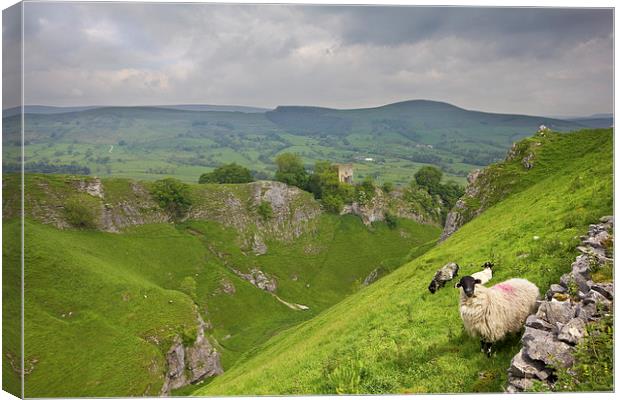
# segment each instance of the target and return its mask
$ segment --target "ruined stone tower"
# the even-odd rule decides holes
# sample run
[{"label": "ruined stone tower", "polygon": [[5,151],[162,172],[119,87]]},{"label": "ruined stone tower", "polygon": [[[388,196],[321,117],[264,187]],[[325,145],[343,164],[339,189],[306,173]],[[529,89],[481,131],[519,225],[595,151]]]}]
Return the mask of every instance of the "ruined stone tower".
[{"label": "ruined stone tower", "polygon": [[352,184],[353,180],[353,165],[351,164],[337,164],[338,170],[338,174],[339,182],[344,183]]}]

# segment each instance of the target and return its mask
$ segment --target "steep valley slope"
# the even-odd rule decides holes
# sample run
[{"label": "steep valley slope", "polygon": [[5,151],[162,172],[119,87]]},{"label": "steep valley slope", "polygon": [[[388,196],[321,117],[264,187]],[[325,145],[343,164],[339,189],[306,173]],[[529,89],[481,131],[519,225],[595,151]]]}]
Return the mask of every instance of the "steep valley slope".
[{"label": "steep valley slope", "polygon": [[[277,182],[258,182],[241,185],[191,185],[192,208],[184,221],[173,221],[150,196],[151,183],[120,179],[62,175],[26,174],[25,179],[25,368],[25,395],[30,397],[103,396],[130,396],[166,394],[185,385],[231,369],[264,342],[284,330],[312,318],[364,286],[364,280],[378,270],[386,274],[434,243],[440,235],[440,226],[402,218],[395,229],[380,221],[366,227],[358,216],[325,214],[310,194]],[[4,316],[10,319],[20,309],[19,283],[19,175],[3,175]],[[18,375],[9,365],[19,357],[19,332],[16,328],[6,332],[3,346],[5,388],[19,392]],[[86,229],[73,227],[70,212],[76,203],[86,205],[93,224]],[[274,212],[270,218],[261,218],[256,208],[266,201]]]},{"label": "steep valley slope", "polygon": [[[501,392],[506,384],[506,371],[512,358],[519,350],[519,337],[515,336],[499,344],[496,355],[488,360],[479,350],[479,342],[466,336],[458,312],[458,292],[449,285],[432,296],[426,288],[436,269],[449,262],[457,262],[461,267],[461,275],[473,273],[488,259],[496,264],[493,284],[512,277],[523,277],[535,283],[543,293],[566,272],[577,254],[576,247],[589,224],[613,212],[613,133],[611,129],[596,129],[567,134],[550,133],[544,136],[537,136],[517,145],[529,148],[535,142],[536,150],[528,168],[520,157],[508,157],[506,161],[494,165],[488,179],[479,181],[479,192],[491,196],[481,212],[468,217],[464,224],[443,242],[374,284],[361,290],[303,324],[274,336],[245,360],[193,393],[197,395],[243,395],[341,393],[418,393]],[[465,209],[478,210],[481,196],[473,194]]]}]

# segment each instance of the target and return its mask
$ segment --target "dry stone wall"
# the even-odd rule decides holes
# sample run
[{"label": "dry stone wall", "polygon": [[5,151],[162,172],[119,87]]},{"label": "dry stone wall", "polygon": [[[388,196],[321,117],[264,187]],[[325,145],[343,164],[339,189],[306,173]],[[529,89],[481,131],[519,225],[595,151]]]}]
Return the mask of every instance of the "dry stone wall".
[{"label": "dry stone wall", "polygon": [[605,283],[592,281],[592,271],[606,263],[613,263],[613,258],[609,251],[613,238],[613,216],[602,217],[599,224],[590,225],[588,234],[581,237],[581,245],[577,248],[581,253],[572,265],[571,272],[562,275],[559,284],[553,284],[546,293],[545,299],[541,301],[537,313],[529,316],[525,324],[525,331],[521,340],[523,347],[513,358],[508,373],[508,384],[506,391],[511,393],[526,391],[532,388],[536,380],[553,391],[555,378],[554,374],[555,368],[570,368],[574,363],[574,348],[586,334],[586,325],[601,318],[604,314],[613,312],[614,285],[610,282]]}]

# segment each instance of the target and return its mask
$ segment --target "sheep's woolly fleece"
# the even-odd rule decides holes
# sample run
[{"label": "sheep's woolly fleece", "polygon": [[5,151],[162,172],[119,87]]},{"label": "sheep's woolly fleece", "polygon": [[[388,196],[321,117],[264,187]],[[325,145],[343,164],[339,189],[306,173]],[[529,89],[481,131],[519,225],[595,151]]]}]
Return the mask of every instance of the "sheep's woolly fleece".
[{"label": "sheep's woolly fleece", "polygon": [[428,288],[431,293],[435,293],[438,289],[444,287],[446,282],[451,280],[458,275],[459,268],[458,264],[452,262],[445,265],[441,268],[437,270]]},{"label": "sheep's woolly fleece", "polygon": [[492,270],[489,266],[480,271],[472,274],[471,276],[475,279],[479,279],[481,282],[481,284],[486,284],[492,277]]},{"label": "sheep's woolly fleece", "polygon": [[508,333],[517,332],[522,328],[527,316],[536,311],[537,300],[539,296],[539,290],[534,284],[524,279],[514,278],[503,282],[489,288],[479,285],[475,286],[474,296],[468,298],[461,288],[460,305],[460,313],[466,330],[472,337],[480,337],[487,341],[492,343],[503,339]]}]

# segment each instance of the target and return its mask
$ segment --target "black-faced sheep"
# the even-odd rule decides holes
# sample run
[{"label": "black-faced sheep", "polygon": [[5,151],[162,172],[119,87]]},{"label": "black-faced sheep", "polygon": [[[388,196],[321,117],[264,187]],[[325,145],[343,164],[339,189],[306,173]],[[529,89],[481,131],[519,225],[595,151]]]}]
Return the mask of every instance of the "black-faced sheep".
[{"label": "black-faced sheep", "polygon": [[458,275],[459,265],[452,262],[445,265],[441,268],[437,270],[428,288],[429,291],[434,294],[438,289],[444,287],[446,282],[451,280]]},{"label": "black-faced sheep", "polygon": [[481,281],[480,284],[485,284],[491,279],[493,274],[492,269],[494,265],[492,262],[485,262],[482,267],[483,267],[483,270],[472,274],[471,276],[475,279],[479,279]]},{"label": "black-faced sheep", "polygon": [[527,317],[536,311],[539,294],[539,290],[537,286],[525,279],[516,278],[507,280],[488,288],[481,285],[481,281],[470,276],[463,276],[457,285],[460,289],[460,313],[466,331],[472,336],[481,338],[481,350],[490,357],[492,344],[504,338],[507,334],[520,331]]}]

